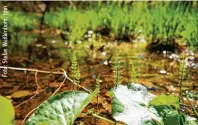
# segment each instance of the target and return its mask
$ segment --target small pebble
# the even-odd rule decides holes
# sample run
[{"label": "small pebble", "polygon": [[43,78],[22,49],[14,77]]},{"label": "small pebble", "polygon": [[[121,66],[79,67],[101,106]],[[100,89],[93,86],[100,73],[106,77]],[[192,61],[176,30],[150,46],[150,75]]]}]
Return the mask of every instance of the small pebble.
[{"label": "small pebble", "polygon": [[104,56],[106,55],[106,52],[104,52],[100,53]]},{"label": "small pebble", "polygon": [[88,41],[91,42],[92,40],[92,38],[88,38]]},{"label": "small pebble", "polygon": [[167,71],[163,69],[161,71],[160,69],[160,74],[167,74]]},{"label": "small pebble", "polygon": [[51,41],[53,45],[55,43],[57,42],[54,40]]},{"label": "small pebble", "polygon": [[105,60],[104,65],[108,65],[108,61],[106,61]]},{"label": "small pebble", "polygon": [[93,32],[94,31],[90,30],[89,29],[88,34],[93,34]]}]

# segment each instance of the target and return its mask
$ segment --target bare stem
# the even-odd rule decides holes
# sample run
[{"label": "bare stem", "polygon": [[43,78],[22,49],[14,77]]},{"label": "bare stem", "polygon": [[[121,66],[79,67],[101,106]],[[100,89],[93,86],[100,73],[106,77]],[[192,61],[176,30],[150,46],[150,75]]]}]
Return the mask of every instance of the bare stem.
[{"label": "bare stem", "polygon": [[25,71],[34,72],[40,73],[51,74],[64,75],[66,78],[68,80],[79,87],[80,88],[81,88],[90,93],[92,92],[86,88],[82,86],[77,84],[78,83],[73,82],[75,81],[73,80],[67,76],[66,72],[62,69],[58,69],[61,70],[62,70],[62,72],[58,71],[50,71],[40,70],[27,68],[23,68],[11,67],[0,66],[0,69],[5,68],[13,70]]},{"label": "bare stem", "polygon": [[35,75],[35,82],[37,86],[37,90],[41,89],[40,88],[39,84],[38,83],[38,79],[37,75],[38,77],[38,72],[36,70]]},{"label": "bare stem", "polygon": [[55,95],[60,89],[63,85],[66,80],[66,76],[63,81],[60,85],[56,90],[50,97]]},{"label": "bare stem", "polygon": [[32,100],[35,96],[39,95],[37,93],[33,95],[33,96],[26,100],[15,106],[17,109],[19,107],[30,100]]},{"label": "bare stem", "polygon": [[24,125],[26,120],[27,119],[30,114],[31,116],[31,112],[32,114],[37,108],[37,107],[33,109],[25,116],[25,117],[22,122],[22,125]]},{"label": "bare stem", "polygon": [[96,114],[93,114],[91,115],[97,118],[107,121],[114,124],[116,123],[116,124],[117,125],[124,125],[122,124],[117,123],[114,121],[111,120]]},{"label": "bare stem", "polygon": [[81,88],[90,93],[91,93],[91,91],[84,87],[74,82],[74,80],[73,80],[67,76],[66,75],[67,80],[68,80],[80,88]]},{"label": "bare stem", "polygon": [[64,74],[64,72],[52,71],[48,71],[35,69],[25,68],[9,67],[1,66],[0,65],[0,69],[4,69],[5,68],[13,70],[25,71],[36,72],[50,74],[61,74],[59,75]]}]

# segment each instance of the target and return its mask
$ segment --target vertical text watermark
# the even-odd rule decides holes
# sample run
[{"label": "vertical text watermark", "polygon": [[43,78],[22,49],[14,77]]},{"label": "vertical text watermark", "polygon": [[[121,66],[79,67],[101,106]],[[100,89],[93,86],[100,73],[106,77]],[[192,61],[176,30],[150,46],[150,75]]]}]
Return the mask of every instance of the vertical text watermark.
[{"label": "vertical text watermark", "polygon": [[3,67],[1,76],[3,77],[7,77],[8,71],[7,67],[8,65],[8,10],[7,6],[4,6],[3,10],[3,14],[2,12],[4,19],[3,17],[3,21],[2,24],[3,22],[3,27],[1,27],[2,33],[3,33],[1,37],[2,44],[1,47],[2,48],[1,52],[2,52],[1,54],[2,58],[1,63],[4,68]]}]

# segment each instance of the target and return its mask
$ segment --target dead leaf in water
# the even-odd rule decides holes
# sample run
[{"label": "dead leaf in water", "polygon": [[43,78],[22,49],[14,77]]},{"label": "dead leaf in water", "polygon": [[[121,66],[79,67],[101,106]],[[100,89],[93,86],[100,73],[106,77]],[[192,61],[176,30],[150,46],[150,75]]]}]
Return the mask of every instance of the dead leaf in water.
[{"label": "dead leaf in water", "polygon": [[170,92],[179,92],[180,91],[179,88],[172,85],[168,86],[166,86],[167,90]]},{"label": "dead leaf in water", "polygon": [[17,91],[13,93],[12,93],[11,97],[14,98],[21,98],[26,97],[31,95],[31,92],[27,90],[20,90],[18,91]]}]

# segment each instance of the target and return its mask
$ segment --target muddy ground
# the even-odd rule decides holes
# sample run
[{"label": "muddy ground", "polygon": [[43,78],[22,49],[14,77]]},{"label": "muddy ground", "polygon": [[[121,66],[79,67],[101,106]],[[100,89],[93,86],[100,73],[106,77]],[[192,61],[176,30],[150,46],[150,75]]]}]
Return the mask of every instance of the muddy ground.
[{"label": "muddy ground", "polygon": [[[13,104],[15,108],[15,124],[20,125],[27,114],[35,108],[40,104],[50,97],[50,96],[60,85],[63,80],[63,75],[46,74],[38,73],[37,77],[37,81],[41,89],[37,90],[35,78],[35,72],[20,71],[14,70],[8,70],[8,77],[4,79],[0,79],[0,94],[7,97],[11,99]],[[178,96],[179,90],[179,79],[178,74],[179,70],[178,63],[175,61],[163,56],[162,54],[153,54],[146,52],[140,53],[136,53],[129,56],[123,54],[121,57],[121,61],[123,64],[122,80],[122,84],[126,84],[130,82],[130,73],[127,67],[129,67],[129,59],[132,58],[136,60],[138,73],[137,78],[137,82],[147,87],[151,93],[158,95],[164,93],[173,93]],[[85,61],[79,61],[80,65],[81,75],[81,83],[79,84],[90,90],[94,90],[95,86],[96,78],[95,76],[99,74],[102,81],[101,85],[99,105],[99,109],[96,110],[97,104],[96,98],[90,103],[78,119],[75,121],[75,125],[111,125],[112,123],[89,116],[86,115],[86,113],[89,109],[94,108],[96,112],[103,116],[113,120],[111,116],[111,96],[107,93],[114,86],[113,81],[113,70],[112,65],[105,65],[103,58],[97,57],[94,62],[90,64]],[[34,61],[29,60],[27,52],[22,55],[24,56],[14,55],[14,54],[9,56],[9,66],[14,67],[21,67],[30,68],[41,70],[53,70],[57,68],[63,68],[68,71],[69,75],[71,74],[69,65],[65,66],[61,65],[57,67],[61,62],[63,60],[51,59],[50,64],[48,60],[38,61]],[[192,92],[194,91],[197,92],[198,88],[198,69],[190,69],[189,76],[184,82],[184,86]],[[186,108],[185,112],[191,115],[194,115],[192,109],[191,104],[197,105],[198,103],[194,100],[189,101],[184,99],[184,104]],[[60,92],[69,90],[73,90],[73,85],[70,81],[66,80],[66,81],[59,91]],[[118,46],[120,48],[129,48],[133,49],[134,46],[129,43],[125,43]],[[30,62],[27,67],[26,66],[27,62]],[[164,69],[166,73],[160,71]]]}]

